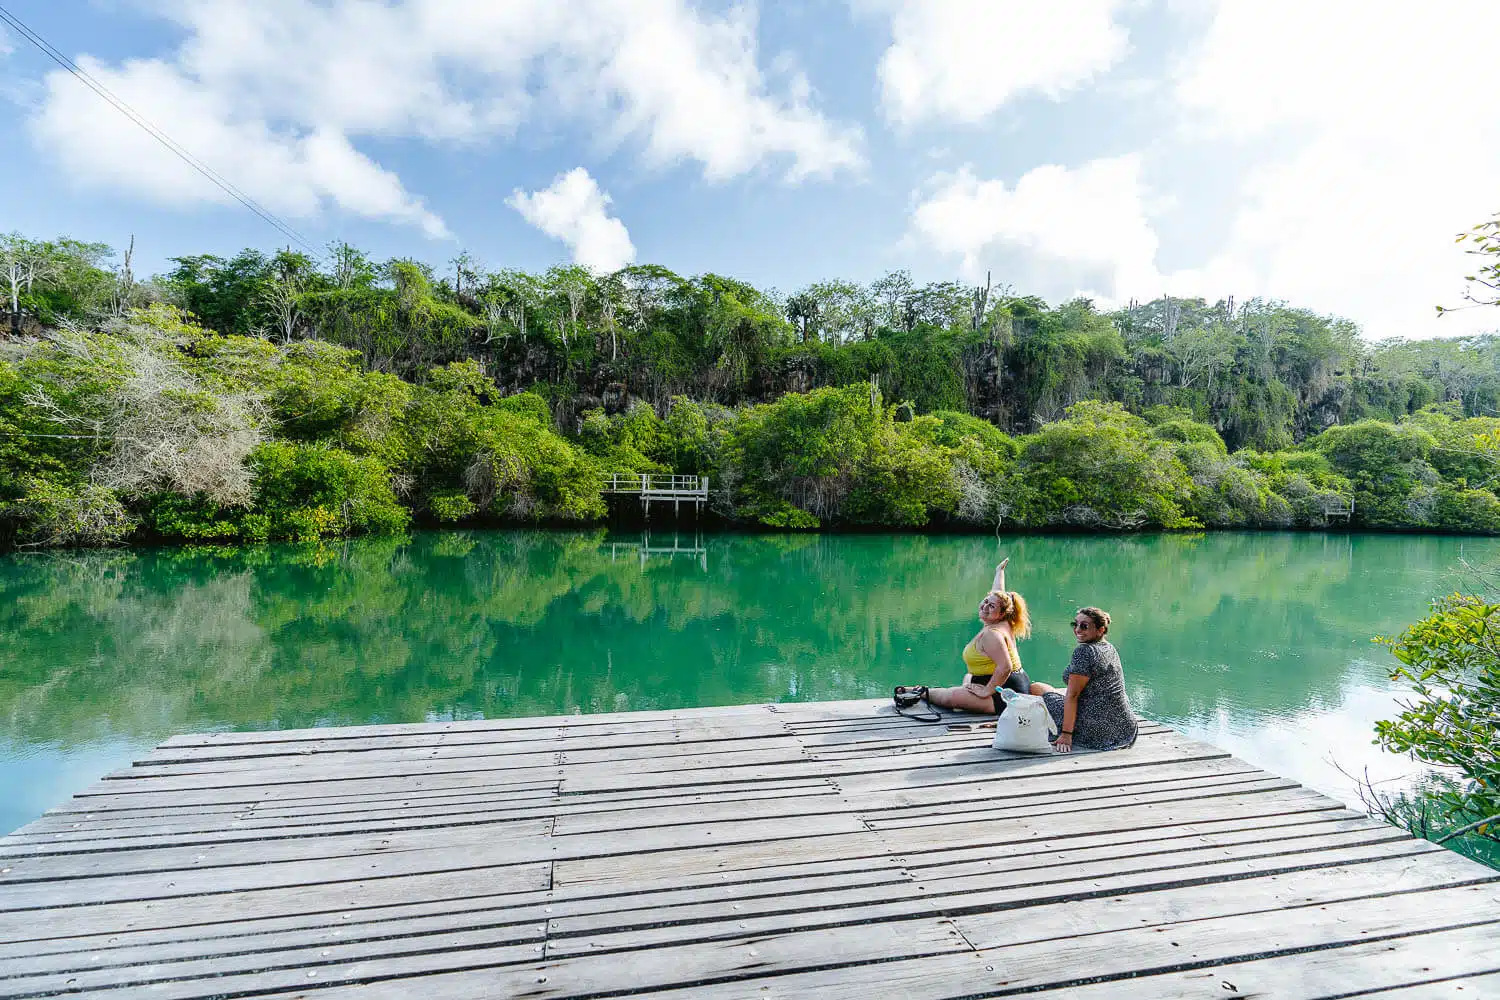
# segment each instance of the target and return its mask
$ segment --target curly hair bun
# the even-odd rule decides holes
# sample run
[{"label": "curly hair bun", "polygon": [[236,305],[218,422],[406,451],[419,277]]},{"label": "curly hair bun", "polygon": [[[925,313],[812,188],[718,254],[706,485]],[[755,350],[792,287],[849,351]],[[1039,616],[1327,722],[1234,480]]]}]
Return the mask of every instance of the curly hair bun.
[{"label": "curly hair bun", "polygon": [[1111,623],[1111,615],[1099,608],[1090,606],[1078,609],[1077,614],[1085,615],[1091,619],[1097,627],[1107,634]]}]

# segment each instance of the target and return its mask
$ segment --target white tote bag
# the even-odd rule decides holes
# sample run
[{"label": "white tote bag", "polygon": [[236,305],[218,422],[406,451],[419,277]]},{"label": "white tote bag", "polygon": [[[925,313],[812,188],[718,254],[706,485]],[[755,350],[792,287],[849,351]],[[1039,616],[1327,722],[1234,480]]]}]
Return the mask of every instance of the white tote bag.
[{"label": "white tote bag", "polygon": [[1028,752],[1050,752],[1052,748],[1048,738],[1057,734],[1057,728],[1041,696],[1022,694],[1003,687],[1000,692],[1006,706],[1005,711],[998,717],[993,748],[1006,750]]}]

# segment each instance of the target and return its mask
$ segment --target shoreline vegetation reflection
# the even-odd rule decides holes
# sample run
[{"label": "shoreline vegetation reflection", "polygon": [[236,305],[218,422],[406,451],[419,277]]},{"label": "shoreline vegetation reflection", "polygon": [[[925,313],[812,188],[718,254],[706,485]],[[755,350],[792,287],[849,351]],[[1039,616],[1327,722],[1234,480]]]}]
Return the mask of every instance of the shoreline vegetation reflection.
[{"label": "shoreline vegetation reflection", "polygon": [[[0,790],[9,793],[103,754],[116,767],[173,733],[657,709],[774,701],[879,697],[916,676],[947,684],[963,674],[957,653],[973,628],[973,606],[998,561],[996,539],[970,536],[617,534],[603,530],[429,532],[310,545],[69,551],[0,557]],[[1012,536],[1002,540],[1014,588],[1027,595],[1038,627],[1020,652],[1032,678],[1056,682],[1071,650],[1066,619],[1080,603],[1108,608],[1129,669],[1129,696],[1143,716],[1167,722],[1304,783],[1323,757],[1356,764],[1373,759],[1371,719],[1340,719],[1345,706],[1388,697],[1390,658],[1370,637],[1397,631],[1458,584],[1459,562],[1500,563],[1500,540],[1430,536],[1220,532],[1129,536]],[[20,814],[0,814],[8,831],[77,789],[64,785],[31,791]]]}]

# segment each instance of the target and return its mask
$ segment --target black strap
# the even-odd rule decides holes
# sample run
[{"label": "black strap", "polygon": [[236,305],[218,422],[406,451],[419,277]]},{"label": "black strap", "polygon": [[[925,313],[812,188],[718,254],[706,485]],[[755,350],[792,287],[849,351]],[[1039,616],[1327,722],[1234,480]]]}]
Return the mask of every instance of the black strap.
[{"label": "black strap", "polygon": [[925,686],[917,689],[919,693],[919,700],[927,705],[928,712],[919,714],[905,711],[906,706],[899,697],[894,697],[895,709],[897,714],[909,719],[926,723],[935,723],[944,721],[944,717],[930,703],[928,690]]}]

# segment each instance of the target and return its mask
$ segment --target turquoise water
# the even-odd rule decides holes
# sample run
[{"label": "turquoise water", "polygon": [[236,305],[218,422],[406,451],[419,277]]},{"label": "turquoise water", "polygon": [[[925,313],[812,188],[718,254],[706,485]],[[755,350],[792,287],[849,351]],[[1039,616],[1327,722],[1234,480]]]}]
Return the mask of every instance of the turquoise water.
[{"label": "turquoise water", "polygon": [[1410,764],[1371,746],[1372,724],[1395,710],[1389,655],[1369,641],[1422,615],[1430,599],[1462,585],[1464,559],[1482,567],[1500,565],[1500,539],[1240,532],[1197,535],[994,537],[889,535],[718,536],[611,534],[601,531],[420,533],[408,539],[365,539],[329,546],[206,551],[170,549],[16,555],[0,558],[0,829],[11,830],[174,733],[233,728],[276,728],[884,696],[897,683],[957,684],[963,672],[958,652],[976,628],[975,608],[1001,555],[1010,555],[1009,583],[1031,602],[1037,635],[1020,647],[1031,677],[1056,683],[1073,645],[1067,624],[1079,604],[1110,610],[1132,700],[1140,712],[1349,802],[1356,797],[1340,769],[1398,781],[1415,772]]}]

